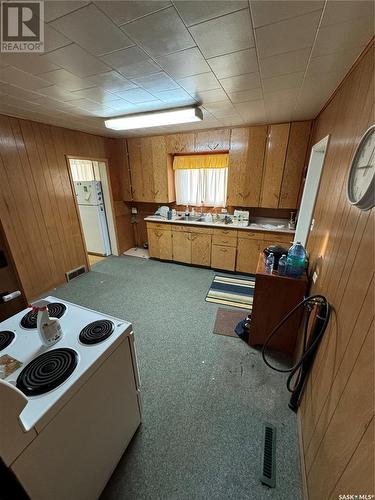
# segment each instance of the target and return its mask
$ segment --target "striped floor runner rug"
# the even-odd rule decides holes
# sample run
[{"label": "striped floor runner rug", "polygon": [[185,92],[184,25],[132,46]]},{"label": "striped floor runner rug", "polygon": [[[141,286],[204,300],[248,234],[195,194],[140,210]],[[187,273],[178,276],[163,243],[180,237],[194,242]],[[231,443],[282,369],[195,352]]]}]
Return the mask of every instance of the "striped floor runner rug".
[{"label": "striped floor runner rug", "polygon": [[216,275],[208,292],[206,297],[206,301],[239,308],[252,309],[253,298],[255,283],[255,277],[251,276],[247,278],[240,278]]}]

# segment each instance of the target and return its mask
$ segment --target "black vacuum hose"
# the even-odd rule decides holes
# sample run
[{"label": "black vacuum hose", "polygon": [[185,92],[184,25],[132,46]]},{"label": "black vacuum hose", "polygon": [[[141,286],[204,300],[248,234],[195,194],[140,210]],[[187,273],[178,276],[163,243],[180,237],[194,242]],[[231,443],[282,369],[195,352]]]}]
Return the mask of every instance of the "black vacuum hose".
[{"label": "black vacuum hose", "polygon": [[[300,384],[301,371],[300,369],[304,362],[308,360],[314,353],[326,329],[330,316],[330,305],[325,297],[321,295],[314,295],[306,298],[294,307],[278,324],[271,332],[267,338],[262,348],[262,357],[265,364],[273,370],[282,373],[290,373],[287,380],[287,388],[289,392],[294,393],[296,386]],[[303,352],[301,357],[295,365],[287,369],[278,368],[272,365],[266,358],[266,350],[271,340],[284,323],[301,307],[306,305],[308,305],[307,313],[305,317],[303,336]],[[307,339],[307,332],[310,316],[314,305],[318,305],[323,309],[323,313],[322,317],[319,310],[316,317],[319,322],[319,332],[312,332],[308,344]],[[299,376],[293,387],[291,387],[292,379],[299,370]]]}]

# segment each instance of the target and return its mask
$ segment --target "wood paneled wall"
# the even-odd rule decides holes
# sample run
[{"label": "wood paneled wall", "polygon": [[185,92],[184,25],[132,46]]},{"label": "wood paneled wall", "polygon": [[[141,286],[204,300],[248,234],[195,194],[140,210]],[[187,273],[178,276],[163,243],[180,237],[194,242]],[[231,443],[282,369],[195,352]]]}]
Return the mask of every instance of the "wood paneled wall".
[{"label": "wood paneled wall", "polygon": [[315,270],[320,274],[311,293],[321,293],[327,297],[333,308],[331,320],[320,347],[303,398],[300,415],[309,500],[337,500],[339,494],[374,494],[374,263],[374,210],[363,212],[348,203],[346,195],[347,174],[353,152],[362,134],[374,120],[374,48],[373,43],[346,78],[331,101],[316,119],[313,144],[329,134],[330,140],[314,215],[315,225],[308,242],[311,261],[311,273]]},{"label": "wood paneled wall", "polygon": [[122,201],[121,182],[119,181],[123,158],[118,148],[122,141],[104,138],[80,132],[0,115],[0,219],[26,296],[29,300],[65,281],[65,272],[81,265],[87,265],[83,241],[66,159],[66,155],[108,159],[112,190],[115,203],[117,233],[121,252],[125,249],[127,241],[126,230],[132,236],[131,227],[127,228],[126,209]]}]

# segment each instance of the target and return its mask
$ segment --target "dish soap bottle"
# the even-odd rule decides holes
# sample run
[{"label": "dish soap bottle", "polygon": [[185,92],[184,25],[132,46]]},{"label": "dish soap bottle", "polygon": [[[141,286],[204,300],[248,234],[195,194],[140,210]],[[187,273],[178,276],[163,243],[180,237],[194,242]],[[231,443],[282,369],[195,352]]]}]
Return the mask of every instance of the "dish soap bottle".
[{"label": "dish soap bottle", "polygon": [[292,245],[288,252],[287,261],[287,275],[292,277],[299,278],[303,273],[305,269],[306,252],[301,242],[298,241]]},{"label": "dish soap bottle", "polygon": [[42,342],[45,346],[50,346],[55,344],[62,338],[63,334],[59,320],[57,318],[49,317],[47,306],[40,307],[34,307],[32,311],[37,311],[37,327],[40,338]]}]

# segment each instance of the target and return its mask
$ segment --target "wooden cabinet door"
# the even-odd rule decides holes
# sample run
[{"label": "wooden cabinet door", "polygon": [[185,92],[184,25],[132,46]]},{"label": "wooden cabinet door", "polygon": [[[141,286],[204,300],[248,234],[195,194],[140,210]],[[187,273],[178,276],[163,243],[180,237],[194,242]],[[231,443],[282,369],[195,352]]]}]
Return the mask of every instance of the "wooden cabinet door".
[{"label": "wooden cabinet door", "polygon": [[239,239],[238,242],[237,256],[236,267],[236,271],[240,272],[249,273],[255,274],[260,253],[263,249],[264,241],[260,240],[246,239]]},{"label": "wooden cabinet door", "polygon": [[289,133],[290,123],[283,124],[271,125],[269,129],[266,150],[262,186],[260,204],[261,207],[270,208],[277,208],[279,204],[279,200],[281,187],[283,176]]},{"label": "wooden cabinet door", "polygon": [[285,208],[296,209],[298,202],[298,196],[304,169],[307,158],[307,152],[309,143],[311,127],[311,121],[291,123],[289,139],[283,177],[279,202],[279,208]]},{"label": "wooden cabinet door", "polygon": [[195,133],[195,151],[198,152],[223,151],[229,150],[230,140],[230,129],[215,129],[217,130],[199,131]]},{"label": "wooden cabinet door", "polygon": [[229,164],[228,187],[227,205],[231,206],[250,207],[255,207],[259,206],[264,158],[267,135],[267,126],[259,126],[255,127],[239,128],[232,129],[231,136],[231,145],[229,153]]},{"label": "wooden cabinet door", "polygon": [[157,229],[152,228],[148,228],[147,230],[148,244],[149,254],[151,258],[160,258],[159,239],[159,238],[158,234],[162,232]]},{"label": "wooden cabinet door", "polygon": [[167,153],[171,154],[182,153],[190,153],[194,152],[194,133],[176,134],[166,135],[166,141]]},{"label": "wooden cabinet door", "polygon": [[164,231],[160,231],[159,244],[159,258],[162,260],[172,260],[172,254],[173,256],[172,247],[172,232],[168,230],[162,230]]},{"label": "wooden cabinet door", "polygon": [[192,264],[206,266],[210,266],[211,258],[211,235],[191,233],[191,260]]},{"label": "wooden cabinet door", "polygon": [[151,191],[151,199],[150,201],[158,203],[169,202],[168,189],[168,184],[167,159],[168,157],[166,148],[165,137],[161,136],[157,136],[149,138],[151,145],[151,168],[152,166],[151,174],[153,179]]},{"label": "wooden cabinet door", "polygon": [[216,269],[220,269],[224,270],[233,271],[235,270],[236,258],[236,247],[221,246],[217,245],[212,245],[211,260],[211,267]]},{"label": "wooden cabinet door", "polygon": [[187,263],[191,264],[191,241],[189,232],[177,231],[173,231],[172,238],[173,256],[173,260],[179,262]]}]

